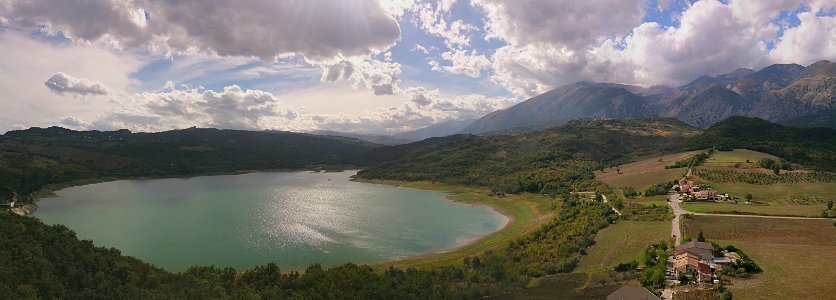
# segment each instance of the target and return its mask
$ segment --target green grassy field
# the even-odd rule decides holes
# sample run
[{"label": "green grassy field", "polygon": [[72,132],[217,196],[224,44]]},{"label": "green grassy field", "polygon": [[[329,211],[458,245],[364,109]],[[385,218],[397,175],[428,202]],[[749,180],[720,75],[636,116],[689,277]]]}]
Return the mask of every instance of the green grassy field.
[{"label": "green grassy field", "polygon": [[642,255],[647,246],[669,238],[671,231],[671,223],[667,221],[620,221],[601,230],[595,237],[595,244],[587,249],[587,255],[582,256],[574,272],[597,273],[610,271],[615,265],[637,259]]},{"label": "green grassy field", "polygon": [[756,167],[755,165],[757,161],[763,158],[770,158],[777,161],[779,158],[770,154],[744,149],[736,149],[732,151],[718,151],[702,164],[707,167],[733,167],[738,164],[741,167]]},{"label": "green grassy field", "polygon": [[764,271],[749,278],[730,278],[731,284],[727,285],[736,299],[832,299],[836,292],[836,228],[831,220],[803,220],[702,216],[688,216],[683,225],[684,234],[694,237],[702,229],[707,240],[723,245],[731,244],[747,253]]},{"label": "green grassy field", "polygon": [[774,205],[753,203],[751,204],[746,204],[698,202],[685,202],[682,207],[689,211],[707,213],[725,213],[748,214],[768,215],[791,216],[820,217],[822,210],[826,208],[825,204],[813,205],[794,205],[790,204]]},{"label": "green grassy field", "polygon": [[619,196],[623,199],[625,203],[637,203],[648,206],[655,204],[658,206],[663,206],[667,205],[667,200],[669,196],[667,195],[658,195],[646,197],[644,196],[639,196],[631,198],[624,197],[623,192],[619,191]]},{"label": "green grassy field", "polygon": [[559,200],[546,196],[530,194],[512,195],[501,198],[489,196],[490,190],[437,183],[421,182],[369,181],[375,183],[395,185],[410,188],[451,192],[451,200],[472,204],[489,206],[511,218],[510,223],[503,229],[466,245],[450,251],[437,253],[429,253],[408,258],[403,260],[372,263],[376,268],[381,269],[391,266],[404,267],[424,267],[454,264],[462,264],[464,256],[471,256],[482,253],[487,250],[497,250],[507,246],[510,241],[529,234],[554,217],[553,208],[559,207]]},{"label": "green grassy field", "polygon": [[614,169],[605,168],[604,172],[599,171],[595,171],[596,179],[609,185],[616,187],[633,187],[641,191],[651,185],[662,182],[681,178],[686,172],[686,168],[665,169],[665,166],[674,164],[676,161],[688,158],[700,152],[701,151],[690,151],[666,155],[659,157],[654,157],[639,161],[619,166],[620,174]]}]

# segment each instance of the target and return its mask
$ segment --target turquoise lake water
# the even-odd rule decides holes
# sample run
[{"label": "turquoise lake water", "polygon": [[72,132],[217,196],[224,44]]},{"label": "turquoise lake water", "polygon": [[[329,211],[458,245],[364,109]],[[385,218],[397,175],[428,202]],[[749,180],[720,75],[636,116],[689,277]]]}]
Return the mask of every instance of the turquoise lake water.
[{"label": "turquoise lake water", "polygon": [[49,224],[62,224],[74,230],[79,238],[92,240],[96,246],[115,247],[122,252],[171,271],[183,271],[193,265],[230,266],[243,269],[275,261],[282,269],[302,269],[315,261],[330,266],[351,262],[360,263],[403,258],[422,253],[448,249],[499,229],[507,222],[507,218],[487,207],[467,205],[446,200],[444,193],[348,181],[355,171],[333,173],[291,172],[274,172],[167,179],[123,180],[68,188],[57,192],[57,197],[41,199],[34,216]]}]

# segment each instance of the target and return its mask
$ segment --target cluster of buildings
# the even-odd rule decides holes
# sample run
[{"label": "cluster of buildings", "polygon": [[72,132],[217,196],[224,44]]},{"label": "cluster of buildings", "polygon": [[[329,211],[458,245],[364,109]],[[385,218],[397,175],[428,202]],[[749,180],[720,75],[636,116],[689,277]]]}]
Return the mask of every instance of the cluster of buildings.
[{"label": "cluster of buildings", "polygon": [[724,201],[729,199],[728,194],[719,194],[713,189],[706,187],[702,187],[693,180],[680,180],[678,184],[679,192],[680,193],[690,197],[698,201]]},{"label": "cluster of buildings", "polygon": [[682,275],[690,277],[693,282],[702,283],[719,283],[716,273],[733,264],[738,258],[734,252],[724,252],[722,256],[718,257],[714,256],[712,244],[704,242],[692,241],[675,247],[675,251],[672,256],[668,258],[667,273],[668,279],[676,280]]}]

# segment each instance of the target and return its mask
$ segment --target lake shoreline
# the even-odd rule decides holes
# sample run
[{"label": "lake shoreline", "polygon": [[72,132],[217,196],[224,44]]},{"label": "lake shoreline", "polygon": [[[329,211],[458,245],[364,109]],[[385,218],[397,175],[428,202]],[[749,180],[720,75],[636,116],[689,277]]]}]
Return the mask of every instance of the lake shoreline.
[{"label": "lake shoreline", "polygon": [[412,259],[421,258],[430,258],[437,255],[441,255],[451,253],[475,244],[508,230],[517,220],[516,216],[505,208],[497,205],[493,205],[486,203],[476,203],[461,201],[455,198],[455,192],[449,191],[442,189],[424,189],[404,186],[408,181],[388,180],[373,180],[356,178],[352,178],[351,181],[364,183],[386,185],[417,190],[434,191],[438,191],[448,193],[445,197],[446,200],[467,205],[480,206],[489,208],[505,217],[506,221],[500,228],[492,232],[480,235],[470,239],[464,243],[448,248],[420,253],[399,259],[395,259],[364,262],[360,264],[366,264],[372,266],[389,266]]},{"label": "lake shoreline", "polygon": [[[462,192],[457,192],[452,189],[439,189],[406,187],[410,189],[425,191],[435,191],[445,193],[443,200],[468,206],[481,206],[489,208],[495,214],[502,215],[502,220],[494,223],[496,229],[492,228],[490,232],[460,240],[448,247],[413,254],[395,259],[387,259],[368,261],[360,260],[351,262],[373,266],[396,263],[415,258],[450,253],[480,242],[506,230],[518,220],[513,213],[500,206],[487,203],[475,202],[457,199],[455,195]],[[194,176],[145,176],[123,177],[108,177],[92,178],[52,185],[38,191],[37,195],[33,194],[33,198],[38,202],[44,198],[55,197],[58,191],[69,188],[123,180],[183,179],[229,175],[238,175],[264,173],[287,172],[322,173],[328,171],[306,169],[308,170],[252,170],[206,174],[202,174]],[[404,187],[400,184],[386,183],[378,181],[369,181],[350,178],[346,181],[359,183],[378,184],[399,187]],[[357,169],[338,171],[342,172],[348,172],[349,176],[356,174]],[[283,269],[290,271],[303,271],[305,267]],[[246,267],[241,270],[252,269]],[[174,273],[179,272],[172,269]],[[29,215],[33,213],[38,214],[33,211]]]}]

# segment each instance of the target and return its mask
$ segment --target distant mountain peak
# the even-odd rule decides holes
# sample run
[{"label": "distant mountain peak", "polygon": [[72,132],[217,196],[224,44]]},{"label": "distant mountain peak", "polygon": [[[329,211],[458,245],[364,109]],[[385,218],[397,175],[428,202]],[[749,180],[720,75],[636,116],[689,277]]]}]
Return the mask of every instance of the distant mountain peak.
[{"label": "distant mountain peak", "polygon": [[573,119],[584,118],[600,119],[660,116],[675,117],[693,126],[705,128],[730,116],[740,115],[758,117],[774,122],[802,122],[809,119],[818,124],[836,124],[836,117],[828,113],[836,110],[836,64],[823,59],[806,67],[796,64],[774,64],[758,70],[739,68],[727,73],[715,76],[703,75],[680,87],[672,88],[663,86],[645,87],[614,83],[581,81],[556,88],[511,107],[491,113],[477,120],[462,132],[476,133],[537,130],[561,124]]}]

